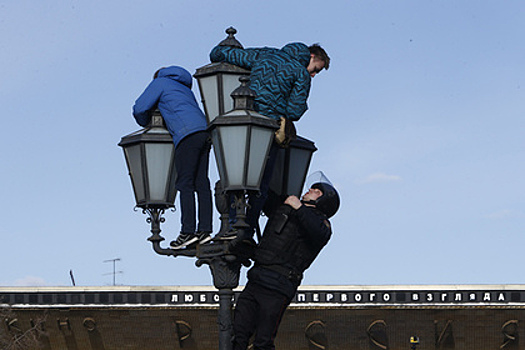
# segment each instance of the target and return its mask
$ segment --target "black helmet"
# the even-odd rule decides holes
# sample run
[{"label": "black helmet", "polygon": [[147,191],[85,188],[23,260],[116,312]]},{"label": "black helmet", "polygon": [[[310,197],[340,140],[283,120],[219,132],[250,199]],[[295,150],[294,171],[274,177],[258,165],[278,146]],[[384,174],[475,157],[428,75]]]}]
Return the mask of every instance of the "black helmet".
[{"label": "black helmet", "polygon": [[312,185],[311,188],[320,190],[324,194],[315,201],[316,208],[325,214],[329,218],[333,216],[338,211],[340,204],[340,199],[338,193],[335,188],[331,185],[327,183],[323,182],[317,182]]}]

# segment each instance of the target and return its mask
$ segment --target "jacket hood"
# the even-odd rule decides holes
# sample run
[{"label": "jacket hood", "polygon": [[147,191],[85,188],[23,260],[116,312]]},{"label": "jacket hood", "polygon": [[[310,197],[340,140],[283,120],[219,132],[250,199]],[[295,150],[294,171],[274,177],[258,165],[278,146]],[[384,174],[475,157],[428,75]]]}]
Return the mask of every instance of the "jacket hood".
[{"label": "jacket hood", "polygon": [[292,57],[293,57],[299,61],[301,65],[305,66],[306,68],[309,64],[311,55],[307,45],[306,45],[302,43],[292,43],[285,45],[281,50]]},{"label": "jacket hood", "polygon": [[186,86],[191,89],[192,85],[192,77],[190,73],[185,69],[181,67],[177,66],[172,66],[163,68],[159,71],[158,78],[165,77],[172,79]]}]

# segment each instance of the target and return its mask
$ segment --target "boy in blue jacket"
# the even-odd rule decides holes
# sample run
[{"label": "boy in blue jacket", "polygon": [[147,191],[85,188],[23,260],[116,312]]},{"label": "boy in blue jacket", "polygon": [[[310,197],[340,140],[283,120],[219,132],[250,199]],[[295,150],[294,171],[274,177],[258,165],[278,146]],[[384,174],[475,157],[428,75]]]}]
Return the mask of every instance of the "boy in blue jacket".
[{"label": "boy in blue jacket", "polygon": [[[175,164],[177,172],[176,188],[180,195],[181,221],[181,232],[177,239],[171,242],[172,249],[181,249],[198,242],[202,244],[211,240],[212,224],[212,204],[210,184],[208,176],[209,156],[211,144],[209,135],[206,130],[207,124],[205,116],[199,107],[192,90],[192,78],[190,73],[182,67],[172,66],[159,69],[155,74],[153,80],[137,100],[133,108],[133,115],[139,125],[146,127],[150,122],[153,111],[158,108],[173,139],[175,147]],[[196,214],[195,193],[197,194],[198,206],[198,228],[196,224]]]}]

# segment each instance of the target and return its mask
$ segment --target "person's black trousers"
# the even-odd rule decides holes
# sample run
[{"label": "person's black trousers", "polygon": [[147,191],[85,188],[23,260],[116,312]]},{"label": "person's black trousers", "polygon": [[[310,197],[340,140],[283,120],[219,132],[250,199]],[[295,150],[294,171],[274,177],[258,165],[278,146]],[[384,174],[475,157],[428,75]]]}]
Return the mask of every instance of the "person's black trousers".
[{"label": "person's black trousers", "polygon": [[[202,131],[190,135],[184,138],[178,145],[175,151],[175,164],[177,173],[176,188],[179,192],[181,213],[181,233],[193,234],[198,231],[212,232],[212,202],[210,184],[208,176],[209,162],[209,156],[211,145],[208,132]],[[196,214],[195,193],[197,194],[198,208],[198,227],[196,227]]]},{"label": "person's black trousers", "polygon": [[257,284],[248,282],[243,291],[238,298],[235,309],[233,327],[234,333],[233,346],[233,350],[247,350],[251,336],[255,333],[254,343],[254,350],[271,350],[275,349],[274,340],[277,334],[278,328],[284,313],[291,300],[283,294],[273,290],[265,288]]}]

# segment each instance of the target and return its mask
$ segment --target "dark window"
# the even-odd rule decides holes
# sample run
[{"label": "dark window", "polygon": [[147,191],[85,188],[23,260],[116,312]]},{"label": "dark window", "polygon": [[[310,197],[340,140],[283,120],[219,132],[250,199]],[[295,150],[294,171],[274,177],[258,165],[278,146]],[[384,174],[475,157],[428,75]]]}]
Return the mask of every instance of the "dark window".
[{"label": "dark window", "polygon": [[101,293],[100,295],[99,293],[99,297],[100,303],[104,304],[108,304],[109,302],[109,294],[105,293]]},{"label": "dark window", "polygon": [[22,294],[15,294],[15,298],[14,299],[15,303],[23,303],[24,301],[24,295]]},{"label": "dark window", "polygon": [[65,304],[66,302],[66,295],[64,294],[57,294],[57,303],[61,304]]},{"label": "dark window", "polygon": [[121,293],[116,293],[113,295],[114,303],[119,303],[119,304],[123,302],[123,294]]},{"label": "dark window", "polygon": [[81,302],[81,295],[79,294],[72,294],[71,297],[71,303],[76,304],[80,304]]},{"label": "dark window", "polygon": [[137,303],[137,293],[131,293],[129,294],[128,295],[128,303]]},{"label": "dark window", "polygon": [[155,301],[153,302],[158,303],[165,303],[165,298],[164,294],[158,293],[156,293],[155,296]]}]

